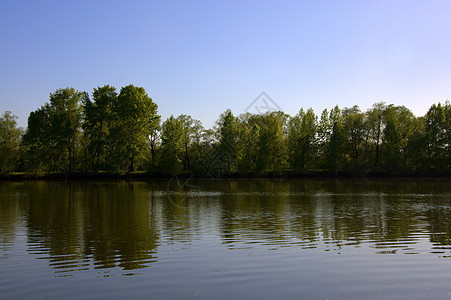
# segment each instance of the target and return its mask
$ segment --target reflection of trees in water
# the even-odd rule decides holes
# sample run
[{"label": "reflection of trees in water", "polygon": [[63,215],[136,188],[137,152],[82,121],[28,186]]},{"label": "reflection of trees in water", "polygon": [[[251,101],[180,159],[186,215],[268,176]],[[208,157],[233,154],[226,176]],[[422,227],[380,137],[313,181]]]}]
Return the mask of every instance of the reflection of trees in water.
[{"label": "reflection of trees in water", "polygon": [[[320,243],[336,245],[356,245],[368,242],[374,248],[393,248],[398,241],[411,242],[423,236],[426,213],[421,207],[434,207],[434,203],[427,197],[420,196],[425,192],[442,193],[450,186],[436,181],[400,180],[387,181],[349,180],[285,180],[279,181],[257,180],[244,183],[229,184],[221,199],[221,233],[224,243],[230,244],[251,242],[275,245],[292,244],[300,244],[311,248],[318,247]],[[438,236],[431,235],[431,242],[438,238],[450,245],[451,221],[450,209],[439,212],[440,218],[430,218],[429,223],[441,232]],[[259,195],[248,191],[258,191]]]},{"label": "reflection of trees in water", "polygon": [[205,187],[197,186],[198,181],[193,184],[188,180],[182,179],[180,185],[165,186],[165,194],[159,199],[161,204],[161,232],[162,242],[164,236],[164,242],[169,243],[186,243],[191,244],[192,240],[201,239],[201,232],[208,230],[215,232],[215,224],[217,217],[219,206],[216,198],[212,197],[211,190]]},{"label": "reflection of trees in water", "polygon": [[16,237],[16,230],[19,226],[22,219],[21,213],[21,209],[23,204],[21,200],[20,193],[21,183],[14,183],[0,182],[0,259],[4,255],[8,255],[9,251],[8,249],[11,248]]},{"label": "reflection of trees in water", "polygon": [[230,248],[245,246],[250,248],[254,244],[274,246],[295,246],[329,249],[335,247],[364,244],[385,250],[397,247],[396,243],[414,242],[427,237],[439,247],[451,245],[451,223],[450,182],[445,180],[310,180],[192,180],[191,184],[198,187],[194,190],[174,189],[168,199],[167,181],[82,183],[45,182],[1,183],[0,188],[1,195],[10,195],[0,199],[0,242],[3,246],[13,242],[14,236],[22,221],[27,225],[28,250],[50,260],[50,265],[58,272],[84,269],[117,267],[128,270],[146,267],[156,260],[156,252],[159,244],[186,243],[205,238],[202,234],[217,235]]},{"label": "reflection of trees in water", "polygon": [[150,262],[155,260],[155,254],[159,238],[152,207],[154,203],[152,196],[144,184],[136,183],[62,183],[54,182],[41,186],[31,184],[27,185],[30,198],[30,205],[27,215],[30,251],[49,255],[53,267],[63,269],[70,268],[74,270],[86,267],[92,259],[95,268],[108,268],[118,266],[125,270],[131,270],[148,266]]},{"label": "reflection of trees in water", "polygon": [[432,200],[434,204],[427,209],[426,213],[427,219],[429,224],[428,229],[430,233],[430,238],[431,242],[438,246],[445,245],[451,245],[451,199],[442,199],[434,199]]},{"label": "reflection of trees in water", "polygon": [[286,203],[283,202],[283,193],[289,186],[286,182],[275,180],[251,180],[247,181],[227,181],[227,185],[222,186],[221,205],[221,215],[220,226],[222,238],[224,243],[233,245],[238,242],[251,243],[261,241],[265,241],[270,243],[277,242],[282,242],[287,238],[285,237],[288,213]]}]

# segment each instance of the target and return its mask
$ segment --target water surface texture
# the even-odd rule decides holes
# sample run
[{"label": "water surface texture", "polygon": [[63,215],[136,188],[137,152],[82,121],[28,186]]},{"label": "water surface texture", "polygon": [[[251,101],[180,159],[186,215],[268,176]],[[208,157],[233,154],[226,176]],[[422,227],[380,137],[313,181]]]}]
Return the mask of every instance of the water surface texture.
[{"label": "water surface texture", "polygon": [[123,298],[200,299],[407,299],[451,299],[451,179],[337,180],[193,180],[174,178],[170,180],[156,180],[141,182],[0,182],[0,299],[34,298],[73,299]]}]

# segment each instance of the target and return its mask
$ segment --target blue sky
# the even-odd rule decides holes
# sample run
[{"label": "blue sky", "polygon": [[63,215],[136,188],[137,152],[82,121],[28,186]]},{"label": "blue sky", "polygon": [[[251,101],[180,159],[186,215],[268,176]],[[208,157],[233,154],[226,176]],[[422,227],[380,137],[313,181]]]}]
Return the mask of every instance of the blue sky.
[{"label": "blue sky", "polygon": [[206,127],[212,126],[220,113],[229,108],[238,116],[263,90],[287,113],[293,115],[302,107],[312,107],[318,115],[325,108],[351,106],[357,104],[363,111],[378,101],[408,106],[416,115],[424,115],[432,103],[443,102],[451,97],[451,2],[447,1],[214,1],[64,1],[0,1],[0,112],[10,110],[19,117],[19,125],[26,126],[27,115],[49,100],[49,94],[59,88],[70,87],[91,93],[94,87],[110,84],[118,89],[129,84],[143,87],[158,105],[163,118],[184,113],[201,120]]}]

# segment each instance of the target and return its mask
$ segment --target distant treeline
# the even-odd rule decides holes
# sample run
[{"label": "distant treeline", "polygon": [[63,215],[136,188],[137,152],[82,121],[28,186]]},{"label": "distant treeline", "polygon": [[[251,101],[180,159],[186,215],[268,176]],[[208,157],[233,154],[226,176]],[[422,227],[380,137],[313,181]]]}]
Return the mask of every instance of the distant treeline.
[{"label": "distant treeline", "polygon": [[0,173],[5,174],[12,172],[24,172],[32,174],[120,174],[141,172],[153,176],[191,175],[212,177],[239,176],[355,175],[359,176],[370,175],[402,176],[417,175],[449,175],[451,170],[451,106],[449,101],[432,105],[425,116],[417,117],[406,107],[376,103],[364,113],[356,106],[351,107],[326,109],[317,117],[312,109],[301,109],[294,117],[279,111],[270,111],[260,114],[247,113],[236,116],[228,109],[220,115],[213,129],[204,129],[200,121],[187,115],[171,116],[162,123],[157,111],[157,104],[149,97],[144,88],[131,85],[121,88],[119,95],[114,87],[107,85],[93,90],[92,99],[88,93],[77,91],[72,88],[59,89],[50,95],[50,100],[35,111],[30,113],[26,130],[17,128],[16,117],[7,111],[1,116],[0,151]]}]

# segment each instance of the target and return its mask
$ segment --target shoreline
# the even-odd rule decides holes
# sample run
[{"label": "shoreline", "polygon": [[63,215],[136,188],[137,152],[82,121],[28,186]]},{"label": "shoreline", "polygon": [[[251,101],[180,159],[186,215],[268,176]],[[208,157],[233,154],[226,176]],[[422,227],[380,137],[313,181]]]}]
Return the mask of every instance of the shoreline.
[{"label": "shoreline", "polygon": [[358,175],[346,173],[340,173],[336,174],[333,172],[325,171],[323,172],[295,173],[288,172],[282,173],[269,173],[264,175],[250,174],[231,174],[216,176],[195,175],[188,173],[173,175],[167,175],[143,173],[111,174],[113,173],[64,173],[42,174],[20,173],[4,174],[0,174],[0,181],[28,181],[39,180],[43,181],[62,180],[86,180],[90,181],[107,180],[151,180],[149,179],[165,180],[170,179],[175,177],[179,178],[206,179],[218,180],[225,179],[335,179],[391,179],[416,178],[420,179],[431,178],[451,178],[451,173],[437,174],[433,172],[424,172],[420,174],[397,174],[371,173],[364,175]]}]

